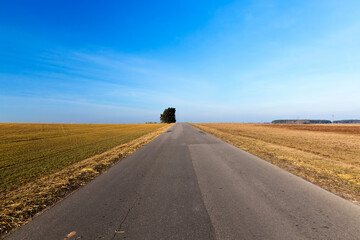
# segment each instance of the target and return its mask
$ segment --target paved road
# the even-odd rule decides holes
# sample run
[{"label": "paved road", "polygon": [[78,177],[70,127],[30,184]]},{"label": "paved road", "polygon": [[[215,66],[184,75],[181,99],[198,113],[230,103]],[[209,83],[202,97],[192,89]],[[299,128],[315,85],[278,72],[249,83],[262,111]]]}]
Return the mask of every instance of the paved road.
[{"label": "paved road", "polygon": [[[62,239],[218,239],[360,239],[360,207],[355,205],[262,160],[217,139],[189,125],[179,123],[150,143],[116,165],[87,185],[9,236],[7,239]],[[70,232],[73,236],[67,237]]]}]

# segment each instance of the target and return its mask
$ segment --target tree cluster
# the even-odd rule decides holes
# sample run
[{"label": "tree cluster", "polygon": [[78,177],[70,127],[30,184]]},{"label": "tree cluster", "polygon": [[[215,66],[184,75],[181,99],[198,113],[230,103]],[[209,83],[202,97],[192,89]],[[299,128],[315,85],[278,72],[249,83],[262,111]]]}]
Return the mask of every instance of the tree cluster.
[{"label": "tree cluster", "polygon": [[163,113],[160,116],[160,121],[163,123],[175,123],[176,121],[175,113],[176,109],[174,108],[170,108],[170,107],[166,109],[165,109]]}]

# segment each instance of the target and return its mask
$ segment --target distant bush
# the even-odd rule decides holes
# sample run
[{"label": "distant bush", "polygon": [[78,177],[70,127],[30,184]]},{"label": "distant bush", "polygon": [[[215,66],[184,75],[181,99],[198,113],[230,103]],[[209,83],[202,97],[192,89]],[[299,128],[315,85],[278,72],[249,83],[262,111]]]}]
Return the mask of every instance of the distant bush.
[{"label": "distant bush", "polygon": [[175,115],[176,109],[174,108],[168,108],[164,110],[163,114],[160,115],[160,119],[162,123],[174,123],[176,122],[176,118]]}]

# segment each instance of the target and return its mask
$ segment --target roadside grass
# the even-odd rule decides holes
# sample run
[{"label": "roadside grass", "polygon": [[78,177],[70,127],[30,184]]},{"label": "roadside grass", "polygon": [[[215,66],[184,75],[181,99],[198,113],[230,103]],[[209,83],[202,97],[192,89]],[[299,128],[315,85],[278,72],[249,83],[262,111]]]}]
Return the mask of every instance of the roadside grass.
[{"label": "roadside grass", "polygon": [[359,205],[360,199],[360,125],[305,125],[259,124],[221,123],[207,123],[205,124],[192,124],[192,125],[229,143],[274,164],[323,188],[355,203]]},{"label": "roadside grass", "polygon": [[171,124],[40,124],[0,124],[1,133],[0,140],[1,181],[0,204],[0,238],[13,229],[29,221],[34,215],[63,198],[74,190],[90,181],[114,164],[148,143],[172,126]]}]

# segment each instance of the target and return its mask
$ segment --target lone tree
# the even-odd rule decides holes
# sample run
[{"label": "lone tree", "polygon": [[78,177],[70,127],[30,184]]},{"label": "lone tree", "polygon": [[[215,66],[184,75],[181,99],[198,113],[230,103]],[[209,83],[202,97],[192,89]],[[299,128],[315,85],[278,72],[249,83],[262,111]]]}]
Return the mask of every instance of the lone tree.
[{"label": "lone tree", "polygon": [[168,108],[164,110],[163,114],[160,115],[160,119],[162,123],[175,123],[176,121],[175,113],[176,109],[174,108]]}]

